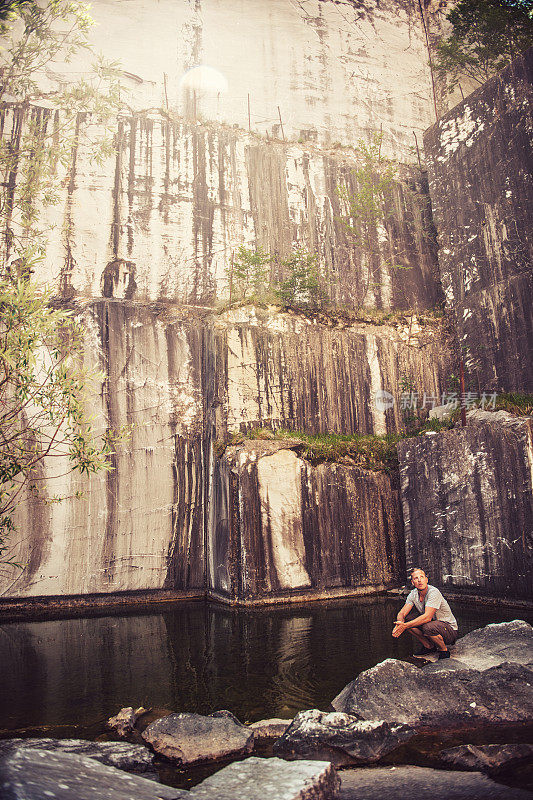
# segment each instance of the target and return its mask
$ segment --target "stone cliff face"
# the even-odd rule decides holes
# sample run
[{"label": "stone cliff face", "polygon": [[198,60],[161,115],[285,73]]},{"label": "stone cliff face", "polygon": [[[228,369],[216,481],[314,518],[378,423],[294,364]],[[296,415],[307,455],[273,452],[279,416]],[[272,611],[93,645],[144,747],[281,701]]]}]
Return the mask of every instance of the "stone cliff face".
[{"label": "stone cliff face", "polygon": [[532,127],[533,53],[530,49],[439,121],[424,137],[429,168],[432,202],[439,233],[439,262],[447,303],[456,320],[456,326],[472,381],[484,390],[533,392],[533,361],[530,356],[533,345],[533,238],[531,222],[533,195],[531,132]]},{"label": "stone cliff face", "polygon": [[502,411],[496,413],[476,411],[469,413],[467,427],[402,442],[399,446],[403,509],[408,564],[426,564],[433,583],[458,590],[507,598],[530,599],[533,593],[532,575],[533,531],[533,432],[531,418],[516,418]]},{"label": "stone cliff face", "polygon": [[[61,175],[60,204],[43,211],[43,224],[51,224],[47,255],[37,278],[56,287],[58,302],[75,307],[86,327],[86,363],[97,363],[106,377],[92,389],[90,403],[101,430],[132,424],[131,437],[112,458],[112,471],[83,481],[74,475],[49,482],[49,495],[65,495],[63,504],[30,501],[20,509],[13,553],[26,568],[5,572],[0,587],[5,596],[65,595],[163,589],[198,593],[206,589],[231,603],[360,592],[388,586],[403,579],[402,528],[397,476],[365,471],[346,464],[311,465],[288,442],[248,442],[218,454],[232,433],[260,426],[318,434],[391,433],[401,429],[400,387],[409,385],[415,395],[441,396],[451,369],[451,341],[430,312],[443,298],[426,174],[417,159],[415,135],[435,121],[424,25],[439,27],[439,8],[400,0],[287,3],[202,0],[190,5],[161,0],[155,13],[141,0],[129,0],[127,21],[121,5],[95,0],[95,42],[123,60],[124,76],[132,85],[128,111],[117,118],[112,153],[98,166],[81,140]],[[448,303],[481,388],[531,388],[529,360],[519,358],[530,342],[525,212],[530,184],[524,170],[528,116],[522,100],[530,69],[527,58],[508,70],[505,86],[498,78],[433,128],[426,140],[431,159],[431,187],[439,225],[440,269]],[[231,258],[241,243],[285,257],[298,245],[316,252],[331,314],[313,318],[272,307],[227,307]],[[430,548],[414,521],[420,494],[427,524],[448,514],[446,479],[436,470],[445,453],[424,451],[442,437],[405,444],[404,505],[411,558],[424,557],[435,575],[447,549],[462,552],[461,532],[449,525],[450,539]],[[372,251],[369,255],[347,232],[342,187],[357,193],[358,138],[368,141],[383,126],[383,155],[397,159],[395,181],[372,231]],[[506,538],[516,561],[505,561],[501,528],[490,534],[492,497],[507,510],[505,490],[499,478],[480,491],[481,470],[469,469],[461,477],[478,517],[464,511],[473,549],[495,547],[506,565],[496,581],[472,559],[454,583],[498,592],[527,549]],[[449,435],[465,470],[484,454],[496,476],[500,457],[512,468],[513,492],[526,484],[522,448],[505,433],[487,442],[453,430]],[[6,106],[0,112],[0,134],[8,142],[19,137],[32,116],[48,131],[61,120],[42,104],[29,109]],[[229,90],[198,84],[188,69],[202,63],[218,68]],[[362,303],[373,310],[375,323],[343,321]],[[525,498],[519,511],[502,511],[500,516],[530,524]],[[378,390],[390,391],[396,401],[385,409],[373,401]],[[95,120],[80,117],[77,124],[91,135],[101,132]],[[68,464],[58,462],[39,477],[60,475]],[[505,157],[507,176],[494,178],[496,161]],[[15,170],[6,179],[10,192],[18,180]],[[505,299],[505,311],[495,313],[498,297]],[[472,180],[476,170],[483,172],[479,187]],[[378,325],[390,309],[400,313]],[[285,278],[274,264],[271,279]],[[517,133],[506,152],[510,128]],[[489,128],[493,108],[499,116]]]},{"label": "stone cliff face", "polygon": [[[3,587],[8,596],[65,595],[147,589],[202,590],[206,585],[234,600],[255,599],[303,587],[285,560],[287,531],[302,523],[303,529],[292,549],[309,575],[308,592],[350,591],[389,584],[399,572],[399,501],[394,479],[344,466],[324,465],[314,468],[286,450],[261,462],[266,468],[252,474],[215,454],[214,442],[227,440],[229,433],[258,426],[317,432],[362,433],[396,431],[400,423],[397,407],[378,412],[372,393],[383,385],[396,391],[401,371],[411,369],[420,377],[419,389],[430,386],[437,395],[443,388],[448,360],[438,328],[349,326],[334,329],[299,316],[244,308],[218,315],[200,313],[171,304],[145,305],[123,300],[103,300],[78,304],[87,330],[87,361],[99,364],[106,378],[92,389],[91,408],[101,428],[132,425],[131,439],[118,447],[111,472],[82,481],[76,474],[50,482],[49,492],[67,497],[61,504],[31,503],[23,506],[19,518],[20,534],[15,550],[25,569],[5,576]],[[289,474],[293,474],[289,518],[278,512],[263,517],[264,501]],[[252,576],[254,558],[259,575],[268,551],[273,559],[271,584]],[[240,538],[246,524],[251,528],[246,542]],[[231,515],[240,502],[242,519]],[[65,470],[65,464],[56,464],[57,475]],[[277,469],[265,470],[279,458]]]},{"label": "stone cliff face", "polygon": [[383,589],[395,583],[403,567],[402,521],[399,506],[399,492],[394,477],[337,464],[312,465],[297,456],[293,441],[251,441],[240,447],[229,447],[216,466],[212,484],[208,584],[218,596],[244,601],[258,599],[345,594],[349,588],[352,593]]},{"label": "stone cliff face", "polygon": [[[349,209],[339,194],[340,187],[352,194],[358,189],[354,174],[357,160],[350,150],[325,150],[299,143],[271,142],[225,127],[170,118],[154,112],[118,119],[114,141],[114,153],[99,167],[93,160],[91,139],[103,134],[98,125],[87,118],[80,121],[90,138],[81,139],[63,176],[60,204],[47,211],[51,227],[46,259],[39,276],[58,285],[63,297],[79,296],[133,299],[143,302],[165,299],[182,304],[205,305],[228,300],[231,257],[240,244],[261,246],[266,251],[285,258],[297,244],[319,254],[322,287],[333,302],[350,309],[363,303],[376,308],[431,309],[441,298],[435,242],[425,174],[414,166],[398,168],[397,182],[383,204],[383,220],[375,225],[375,247],[371,255],[355,245],[344,224]],[[5,108],[0,115],[0,129],[6,142],[16,141],[37,112],[44,130],[52,131],[57,118],[47,109]],[[285,278],[273,265],[271,279]],[[16,184],[15,169],[9,179]]]}]

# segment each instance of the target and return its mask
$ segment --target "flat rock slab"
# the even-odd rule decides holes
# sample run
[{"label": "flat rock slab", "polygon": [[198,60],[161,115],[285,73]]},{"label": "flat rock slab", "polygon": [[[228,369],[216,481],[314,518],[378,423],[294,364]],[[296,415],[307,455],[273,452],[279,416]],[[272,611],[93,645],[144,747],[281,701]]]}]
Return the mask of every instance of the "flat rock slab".
[{"label": "flat rock slab", "polygon": [[456,769],[484,772],[491,775],[495,775],[500,772],[505,771],[525,763],[533,763],[533,744],[505,744],[473,745],[467,744],[442,751],[439,755],[443,763]]},{"label": "flat rock slab", "polygon": [[447,730],[481,724],[487,725],[503,723],[517,724],[530,722],[533,717],[533,669],[517,664],[502,664],[482,672],[470,669],[431,673],[407,663],[392,659],[387,660],[362,673],[343,690],[332,702],[334,709],[368,720],[380,720],[411,725],[419,732],[423,730]]},{"label": "flat rock slab", "polygon": [[190,800],[325,800],[336,797],[340,781],[332,765],[328,762],[312,761],[287,762],[277,758],[265,759],[252,757],[243,761],[233,763],[206,779],[190,792]]},{"label": "flat rock slab", "polygon": [[533,664],[533,627],[526,622],[521,620],[514,620],[509,622],[490,624],[483,628],[474,630],[457,641],[452,650],[453,658],[459,660],[471,668],[479,670],[484,670],[505,662],[512,662],[526,665]]},{"label": "flat rock slab", "polygon": [[273,747],[274,754],[289,758],[317,758],[331,761],[336,766],[374,763],[403,743],[415,736],[415,730],[409,726],[381,721],[362,721],[354,716],[340,712],[326,713],[315,709],[298,713],[290,726],[282,737],[276,741]]},{"label": "flat rock slab", "polygon": [[119,742],[93,742],[77,739],[36,738],[24,739],[17,738],[0,741],[0,752],[6,748],[16,747],[20,749],[32,749],[70,753],[87,756],[101,763],[127,771],[141,772],[152,771],[154,756],[145,746]]},{"label": "flat rock slab", "polygon": [[293,720],[276,718],[270,718],[272,719],[261,720],[250,724],[249,727],[254,733],[255,740],[261,740],[265,741],[270,740],[275,740],[281,737],[292,723]]},{"label": "flat rock slab", "polygon": [[4,800],[185,800],[190,797],[187,791],[171,788],[100,763],[91,758],[70,753],[52,752],[45,750],[14,748],[0,755],[0,797]]},{"label": "flat rock slab", "polygon": [[185,713],[179,714],[175,713],[160,719],[148,726],[142,734],[143,739],[158,753],[182,765],[190,764],[221,759],[230,756],[237,757],[252,752],[255,734],[249,728],[226,716],[210,717]]},{"label": "flat rock slab", "polygon": [[429,800],[505,800],[533,800],[533,794],[527,791],[512,788],[496,783],[486,776],[479,773],[471,773],[437,770],[426,768],[406,766],[402,767],[368,769],[364,768],[343,772],[341,788],[337,800]]}]

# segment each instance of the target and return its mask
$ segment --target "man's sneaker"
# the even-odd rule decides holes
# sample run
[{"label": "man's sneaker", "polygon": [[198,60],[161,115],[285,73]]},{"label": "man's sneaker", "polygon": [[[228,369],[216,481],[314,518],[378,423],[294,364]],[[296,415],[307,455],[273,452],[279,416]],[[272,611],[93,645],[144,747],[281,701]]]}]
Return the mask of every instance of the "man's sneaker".
[{"label": "man's sneaker", "polygon": [[438,657],[439,660],[450,658],[450,654],[449,650],[445,650],[447,651],[440,651]]}]

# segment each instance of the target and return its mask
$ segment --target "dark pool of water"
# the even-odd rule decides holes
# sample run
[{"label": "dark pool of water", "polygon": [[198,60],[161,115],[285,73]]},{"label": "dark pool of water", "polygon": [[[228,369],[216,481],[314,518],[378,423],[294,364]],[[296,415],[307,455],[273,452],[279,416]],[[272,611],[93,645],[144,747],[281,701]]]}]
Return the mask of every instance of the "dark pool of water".
[{"label": "dark pool of water", "polygon": [[[0,625],[0,736],[41,734],[91,738],[104,731],[105,720],[124,706],[139,706],[205,713],[226,707],[244,722],[273,716],[292,717],[300,709],[317,707],[325,710],[334,696],[361,671],[388,657],[406,659],[411,653],[411,642],[405,635],[397,640],[389,636],[400,600],[378,597],[368,599],[244,610],[197,602],[175,605],[163,612]],[[513,619],[518,614],[456,603],[452,606],[459,621],[462,634],[491,622]]]}]

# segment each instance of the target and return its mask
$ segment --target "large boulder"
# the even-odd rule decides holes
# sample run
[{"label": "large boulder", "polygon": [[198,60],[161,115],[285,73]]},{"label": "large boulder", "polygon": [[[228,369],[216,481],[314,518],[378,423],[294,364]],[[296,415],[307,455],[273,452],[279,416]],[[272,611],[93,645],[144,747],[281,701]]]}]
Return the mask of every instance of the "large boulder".
[{"label": "large boulder", "polygon": [[242,761],[231,764],[205,780],[190,792],[190,800],[329,800],[336,796],[340,781],[334,769],[330,763],[318,761],[299,761],[290,763],[277,758],[264,759],[252,757]]},{"label": "large boulder", "polygon": [[424,670],[398,660],[388,659],[362,673],[342,690],[332,703],[334,709],[367,720],[380,720],[411,725],[419,730],[442,730],[473,726],[478,724],[521,723],[529,722],[533,716],[533,670],[520,664],[502,664],[481,672],[469,669],[429,674]]},{"label": "large boulder", "polygon": [[190,797],[188,792],[162,785],[146,779],[97,762],[92,758],[75,754],[27,748],[11,747],[0,753],[0,797],[4,800],[104,800],[184,800]]},{"label": "large boulder", "polygon": [[231,756],[236,757],[250,753],[253,748],[254,736],[253,731],[230,718],[226,716],[210,717],[187,713],[175,713],[158,720],[148,726],[142,734],[143,739],[159,754],[182,765],[221,759]]},{"label": "large boulder", "polygon": [[442,751],[439,755],[444,764],[449,768],[463,770],[484,772],[490,775],[496,775],[526,763],[533,764],[533,744],[500,744],[478,745],[467,744]]},{"label": "large boulder", "polygon": [[401,767],[361,768],[343,772],[341,790],[339,800],[401,800],[416,798],[436,800],[532,800],[533,796],[530,792],[499,785],[486,776],[479,773],[469,773],[439,770],[412,766]]},{"label": "large boulder", "polygon": [[106,765],[132,772],[142,772],[153,771],[153,764],[154,756],[145,746],[123,742],[94,742],[76,739],[35,738],[23,739],[17,738],[0,741],[0,752],[7,748],[27,749],[71,753],[86,756]]},{"label": "large boulder", "polygon": [[282,737],[275,742],[273,749],[275,754],[288,758],[314,758],[331,761],[335,766],[341,766],[374,763],[416,734],[409,726],[381,721],[361,721],[357,717],[342,713],[326,713],[315,709],[298,713],[294,720]]},{"label": "large boulder", "polygon": [[512,662],[533,665],[533,629],[531,625],[519,619],[509,622],[490,624],[482,628],[474,630],[457,641],[453,648],[452,655],[470,668],[484,670],[505,662]]}]

